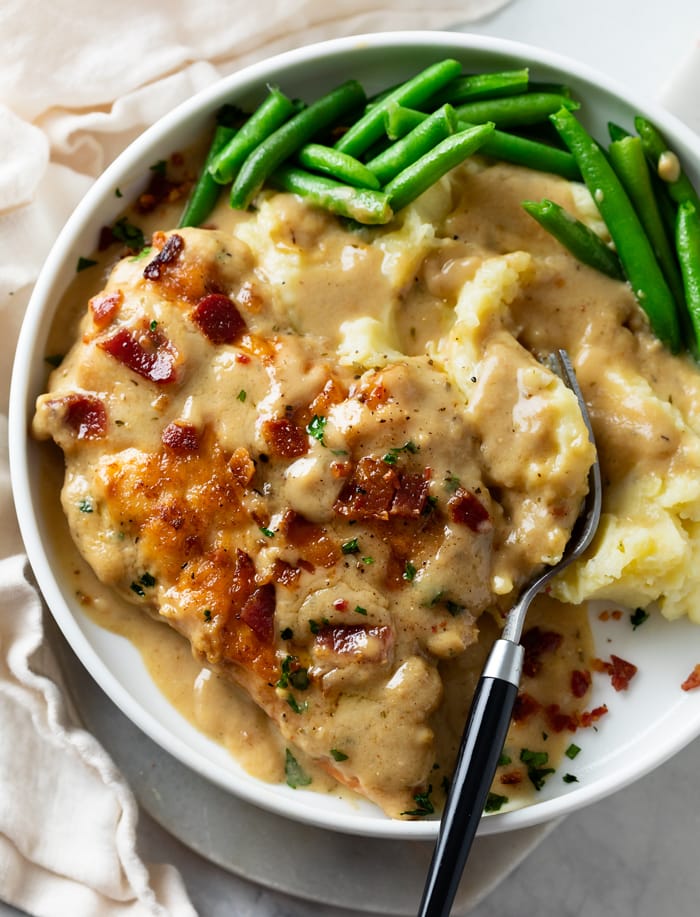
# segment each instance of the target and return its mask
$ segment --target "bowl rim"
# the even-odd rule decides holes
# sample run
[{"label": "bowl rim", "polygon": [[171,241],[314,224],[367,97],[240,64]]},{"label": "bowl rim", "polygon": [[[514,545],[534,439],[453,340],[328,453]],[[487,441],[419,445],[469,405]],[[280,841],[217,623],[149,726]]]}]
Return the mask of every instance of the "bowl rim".
[{"label": "bowl rim", "polygon": [[[95,681],[124,713],[155,742],[200,775],[220,785],[249,802],[289,818],[328,829],[367,836],[419,840],[433,839],[437,835],[438,821],[402,821],[355,815],[344,817],[321,810],[312,810],[300,799],[281,800],[268,792],[261,781],[231,781],[231,772],[221,773],[171,734],[146,711],[140,708],[108,669],[88,641],[62,595],[43,544],[39,520],[33,511],[34,501],[29,473],[29,419],[33,411],[35,387],[28,367],[36,353],[46,310],[53,316],[51,293],[79,237],[116,186],[139,165],[154,146],[164,146],[169,135],[191,118],[212,112],[224,101],[268,81],[274,72],[301,66],[311,66],[340,54],[378,53],[382,48],[434,50],[436,56],[474,51],[495,58],[531,60],[533,67],[560,72],[578,83],[591,86],[622,101],[626,107],[646,113],[673,139],[674,145],[692,152],[694,173],[700,169],[700,140],[689,127],[654,103],[639,98],[615,80],[568,56],[516,41],[460,31],[405,30],[388,33],[368,33],[321,41],[268,57],[237,70],[193,95],[145,130],[120,153],[83,196],[55,240],[36,281],[20,330],[11,379],[9,418],[9,452],[12,489],[22,537],[37,585],[64,635]],[[527,827],[554,819],[615,792],[630,780],[612,776],[562,796],[482,819],[479,834],[487,834]],[[678,734],[661,749],[654,749],[634,767],[633,780],[640,778],[688,744],[700,731],[700,714],[692,729]]]}]

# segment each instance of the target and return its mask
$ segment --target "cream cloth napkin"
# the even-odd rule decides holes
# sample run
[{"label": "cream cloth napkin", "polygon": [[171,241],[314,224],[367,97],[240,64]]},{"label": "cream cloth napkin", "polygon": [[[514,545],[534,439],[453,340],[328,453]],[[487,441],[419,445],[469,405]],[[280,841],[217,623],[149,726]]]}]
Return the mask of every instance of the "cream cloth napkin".
[{"label": "cream cloth napkin", "polygon": [[393,29],[438,28],[462,24],[502,7],[507,0],[441,0],[436,4],[398,0],[378,4],[372,0],[196,0],[122,0],[98,4],[91,0],[2,0],[0,7],[0,389],[0,805],[0,898],[39,917],[172,915],[186,917],[194,913],[178,873],[171,866],[146,866],[136,850],[137,805],[123,778],[95,739],[80,728],[61,691],[61,678],[44,638],[41,601],[32,584],[12,508],[7,457],[7,410],[10,370],[19,325],[41,263],[67,216],[95,178],[132,138],[172,107],[225,74],[269,54],[325,38]]}]

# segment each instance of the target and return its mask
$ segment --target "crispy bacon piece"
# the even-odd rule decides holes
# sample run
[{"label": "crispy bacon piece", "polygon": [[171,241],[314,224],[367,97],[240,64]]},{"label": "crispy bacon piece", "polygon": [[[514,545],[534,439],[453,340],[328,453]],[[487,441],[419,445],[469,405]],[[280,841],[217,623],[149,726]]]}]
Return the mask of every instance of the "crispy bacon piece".
[{"label": "crispy bacon piece", "polygon": [[342,625],[327,625],[319,629],[315,639],[316,655],[326,656],[331,655],[345,662],[353,661],[382,662],[388,658],[392,644],[392,632],[388,626]]},{"label": "crispy bacon piece", "polygon": [[296,511],[288,510],[281,521],[279,530],[289,544],[300,552],[304,561],[314,566],[329,568],[333,566],[340,560],[341,551],[336,541],[328,535],[327,531],[321,526],[308,520]]},{"label": "crispy bacon piece", "polygon": [[309,447],[309,441],[306,432],[294,421],[285,417],[280,417],[265,421],[262,425],[262,434],[273,455],[284,458],[297,458],[307,454]]},{"label": "crispy bacon piece", "polygon": [[406,518],[419,518],[422,514],[426,505],[429,493],[429,477],[427,470],[422,473],[400,473],[399,487],[394,496],[389,511],[390,515]]},{"label": "crispy bacon piece", "polygon": [[358,520],[371,518],[388,519],[392,503],[400,485],[400,480],[397,471],[378,458],[371,456],[363,456],[358,462],[350,479],[343,487],[334,505],[335,512],[349,519]]},{"label": "crispy bacon piece", "polygon": [[167,384],[175,381],[175,353],[171,344],[161,335],[153,330],[138,336],[133,332],[125,328],[121,328],[110,337],[100,341],[96,345],[139,375],[157,384]]},{"label": "crispy bacon piece", "polygon": [[120,290],[110,293],[101,293],[92,297],[89,302],[89,306],[95,326],[101,330],[109,325],[119,310],[123,301],[123,292]]},{"label": "crispy bacon piece", "polygon": [[689,675],[681,685],[682,690],[687,691],[693,690],[700,687],[700,664],[697,664]]},{"label": "crispy bacon piece", "polygon": [[175,421],[169,424],[165,427],[161,435],[161,439],[164,446],[173,452],[179,455],[186,455],[197,451],[200,444],[200,434],[196,427],[190,424]]},{"label": "crispy bacon piece", "polygon": [[521,641],[524,648],[523,674],[529,677],[535,677],[540,671],[542,667],[542,656],[547,653],[555,652],[561,645],[563,638],[561,634],[550,631],[544,631],[536,626],[529,629],[524,633]]},{"label": "crispy bacon piece", "polygon": [[587,670],[573,670],[571,674],[571,679],[570,683],[572,695],[578,699],[584,697],[591,685],[592,680],[591,673]]},{"label": "crispy bacon piece", "polygon": [[157,254],[154,259],[147,264],[143,272],[143,276],[147,279],[156,282],[160,280],[164,271],[170,265],[176,262],[184,248],[184,241],[182,237],[176,233],[170,235],[162,248]]},{"label": "crispy bacon piece", "polygon": [[193,320],[211,343],[217,345],[234,343],[246,330],[246,324],[236,306],[228,296],[220,293],[212,293],[199,300],[192,314]]},{"label": "crispy bacon piece", "polygon": [[64,422],[78,440],[98,439],[105,434],[107,427],[107,416],[105,407],[102,401],[96,397],[75,393],[51,402],[52,407],[62,409]]},{"label": "crispy bacon piece", "polygon": [[459,486],[454,494],[448,501],[448,513],[453,522],[466,525],[473,531],[478,533],[487,530],[490,526],[490,519],[488,511],[475,494]]},{"label": "crispy bacon piece", "polygon": [[545,709],[545,713],[548,727],[552,732],[559,733],[565,730],[574,732],[578,727],[578,715],[569,714],[561,710],[558,704],[550,704]]},{"label": "crispy bacon piece", "polygon": [[504,785],[519,785],[522,781],[522,774],[518,771],[511,771],[500,776],[499,782]]},{"label": "crispy bacon piece", "polygon": [[525,722],[531,716],[535,714],[541,707],[540,702],[526,692],[520,692],[516,698],[513,710],[512,717],[514,722],[519,723]]},{"label": "crispy bacon piece", "polygon": [[590,727],[608,713],[608,709],[607,705],[603,704],[590,711],[584,712],[578,716],[578,725],[585,728]]},{"label": "crispy bacon piece", "polygon": [[610,663],[599,659],[594,660],[594,667],[598,671],[607,673],[610,677],[613,688],[617,691],[621,691],[627,689],[631,680],[636,674],[638,670],[637,666],[625,660],[618,656],[611,654]]},{"label": "crispy bacon piece", "polygon": [[253,631],[260,640],[267,645],[272,643],[274,633],[275,587],[271,582],[256,588],[245,602],[240,612],[240,617]]}]

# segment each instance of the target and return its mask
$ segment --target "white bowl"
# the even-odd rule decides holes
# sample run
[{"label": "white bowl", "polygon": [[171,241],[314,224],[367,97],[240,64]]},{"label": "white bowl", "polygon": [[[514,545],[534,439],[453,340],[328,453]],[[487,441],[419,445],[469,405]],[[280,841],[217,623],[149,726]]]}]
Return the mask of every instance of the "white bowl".
[{"label": "white bowl", "polygon": [[[700,184],[700,139],[671,116],[580,64],[528,46],[460,33],[406,32],[334,40],[285,53],[237,72],[177,108],[137,139],[98,179],[61,232],[38,279],[20,336],[12,382],[10,417],[10,457],[15,500],[26,549],[40,588],[63,633],[92,676],[124,713],[158,744],[198,773],[256,805],[310,824],[361,835],[407,839],[430,839],[438,833],[436,821],[391,821],[368,803],[355,805],[313,792],[264,783],[246,774],[224,749],[200,734],[159,693],[132,644],[94,624],[83,611],[66,576],[65,560],[47,521],[39,446],[27,435],[34,402],[46,383],[45,345],[55,306],[74,274],[78,255],[94,250],[100,227],[112,223],[125,205],[113,192],[118,186],[129,201],[144,185],[152,163],[187,145],[210,126],[212,114],[224,103],[253,104],[266,83],[276,83],[293,96],[309,99],[353,75],[371,92],[392,84],[443,57],[457,57],[471,72],[529,65],[533,79],[568,83],[584,104],[579,115],[594,136],[605,137],[609,120],[628,125],[635,113],[644,113],[667,134],[693,180]],[[679,685],[700,659],[700,628],[685,621],[671,623],[656,617],[636,632],[593,620],[594,636],[606,650],[636,661],[640,671],[630,692],[616,693],[597,681],[592,704],[608,703],[610,715],[586,735],[585,747],[575,764],[579,783],[549,782],[530,806],[481,819],[480,833],[493,833],[534,825],[563,815],[610,794],[650,771],[700,734],[700,692],[681,692]]]}]

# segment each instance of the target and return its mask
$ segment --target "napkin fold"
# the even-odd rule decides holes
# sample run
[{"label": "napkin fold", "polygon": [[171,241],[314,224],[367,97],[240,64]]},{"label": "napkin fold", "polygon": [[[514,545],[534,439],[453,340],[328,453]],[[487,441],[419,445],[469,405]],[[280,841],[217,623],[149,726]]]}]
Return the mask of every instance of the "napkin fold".
[{"label": "napkin fold", "polygon": [[19,326],[42,262],[65,221],[94,179],[135,136],[173,107],[222,76],[265,56],[323,39],[375,31],[458,26],[495,11],[508,0],[440,0],[438,5],[400,0],[377,5],[375,0],[334,0],[332,5],[314,0],[166,0],[127,0],[95,6],[94,0],[3,0],[0,11],[3,53],[0,57],[0,514],[0,762],[0,899],[39,917],[162,917],[190,917],[194,912],[179,874],[171,865],[145,865],[137,850],[138,806],[127,784],[101,745],[82,728],[63,691],[62,678],[43,629],[41,600],[26,561],[12,505],[7,456],[7,415],[10,372]]}]

